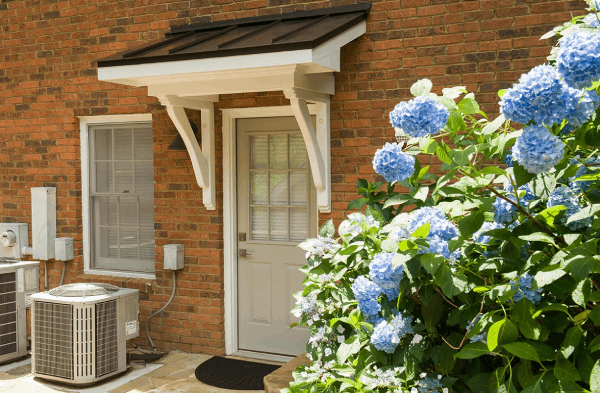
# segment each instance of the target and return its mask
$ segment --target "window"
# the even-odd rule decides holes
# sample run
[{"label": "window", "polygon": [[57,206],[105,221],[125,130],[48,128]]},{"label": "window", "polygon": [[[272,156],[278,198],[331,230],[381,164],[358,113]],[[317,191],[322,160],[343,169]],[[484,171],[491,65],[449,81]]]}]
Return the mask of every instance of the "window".
[{"label": "window", "polygon": [[[87,244],[90,250],[85,253],[88,258],[86,262],[86,270],[94,269],[93,273],[105,271],[153,274],[155,265],[154,206],[154,188],[152,134],[151,122],[114,122],[95,124],[91,122],[86,126],[88,150],[88,197],[87,212],[88,216],[87,223],[89,227]],[[84,249],[86,244],[84,232]]]}]

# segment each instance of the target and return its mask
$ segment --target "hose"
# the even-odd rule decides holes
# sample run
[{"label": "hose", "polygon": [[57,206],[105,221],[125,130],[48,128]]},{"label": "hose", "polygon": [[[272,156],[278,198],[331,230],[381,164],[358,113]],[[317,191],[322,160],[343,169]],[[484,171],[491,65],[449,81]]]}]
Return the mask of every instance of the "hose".
[{"label": "hose", "polygon": [[47,291],[48,291],[48,260],[46,260],[44,264],[44,269],[45,281],[45,285],[44,290]]},{"label": "hose", "polygon": [[61,276],[59,287],[60,286],[64,285],[63,284],[64,277],[65,275],[67,261],[63,261],[63,266]]},{"label": "hose", "polygon": [[171,296],[167,303],[160,309],[151,315],[148,319],[146,323],[146,329],[147,337],[151,345],[153,352],[153,353],[157,353],[156,348],[151,338],[149,328],[150,321],[151,321],[153,317],[154,317],[166,309],[174,298],[176,287],[176,270],[173,270],[173,288]]}]

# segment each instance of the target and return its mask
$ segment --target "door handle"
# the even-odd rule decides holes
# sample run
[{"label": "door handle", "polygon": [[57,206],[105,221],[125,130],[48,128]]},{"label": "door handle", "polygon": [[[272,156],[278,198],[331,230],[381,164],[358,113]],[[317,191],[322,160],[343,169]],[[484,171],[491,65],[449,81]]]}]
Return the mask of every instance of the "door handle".
[{"label": "door handle", "polygon": [[248,254],[246,249],[239,249],[238,252],[238,256],[243,257],[251,256],[252,254],[249,253]]}]

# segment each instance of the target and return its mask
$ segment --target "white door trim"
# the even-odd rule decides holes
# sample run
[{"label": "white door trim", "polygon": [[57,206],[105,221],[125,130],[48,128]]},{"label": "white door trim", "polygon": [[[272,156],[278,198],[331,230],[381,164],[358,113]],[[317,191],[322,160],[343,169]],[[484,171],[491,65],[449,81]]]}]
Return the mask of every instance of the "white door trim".
[{"label": "white door trim", "polygon": [[[237,190],[236,184],[237,180],[236,165],[236,120],[240,118],[253,118],[294,116],[291,106],[279,106],[275,107],[222,109],[223,155],[223,216],[224,238],[224,301],[225,349],[226,355],[232,355],[238,351],[238,304],[237,299],[238,289],[237,264]],[[316,105],[309,105],[309,114],[318,115]]]}]

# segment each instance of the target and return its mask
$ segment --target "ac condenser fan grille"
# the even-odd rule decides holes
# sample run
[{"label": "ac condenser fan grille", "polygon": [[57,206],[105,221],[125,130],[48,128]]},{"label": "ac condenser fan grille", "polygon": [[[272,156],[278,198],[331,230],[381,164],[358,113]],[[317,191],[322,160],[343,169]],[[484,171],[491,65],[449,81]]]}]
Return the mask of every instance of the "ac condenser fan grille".
[{"label": "ac condenser fan grille", "polygon": [[0,274],[0,356],[17,352],[17,322],[16,295],[16,274],[12,272],[10,273]]},{"label": "ac condenser fan grille", "polygon": [[34,348],[34,368],[37,373],[69,379],[73,379],[73,309],[71,305],[54,303],[40,302],[35,302],[36,311],[34,315],[34,335],[35,339],[33,344]]},{"label": "ac condenser fan grille", "polygon": [[119,287],[113,285],[101,283],[77,283],[75,284],[68,284],[53,289],[49,291],[49,294],[58,297],[83,297],[92,296],[107,295],[119,291]]}]

